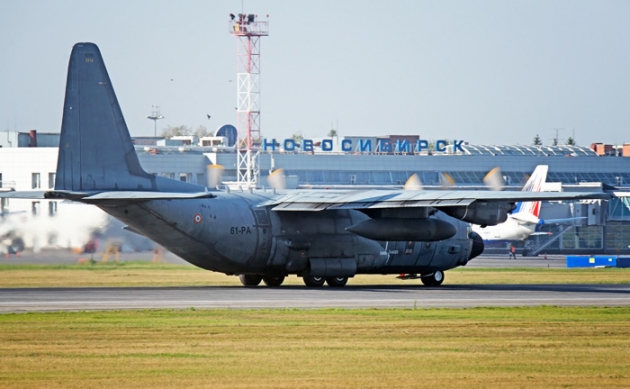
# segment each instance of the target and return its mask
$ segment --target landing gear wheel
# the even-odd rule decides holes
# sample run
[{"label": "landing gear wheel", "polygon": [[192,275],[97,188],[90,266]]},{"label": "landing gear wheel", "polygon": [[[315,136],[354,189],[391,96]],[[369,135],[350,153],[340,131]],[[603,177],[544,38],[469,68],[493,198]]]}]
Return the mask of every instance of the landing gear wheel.
[{"label": "landing gear wheel", "polygon": [[346,285],[348,281],[348,277],[330,277],[326,278],[326,283],[331,287],[342,287]]},{"label": "landing gear wheel", "polygon": [[265,276],[263,277],[262,278],[263,282],[268,286],[272,287],[276,287],[281,286],[285,278],[284,276]]},{"label": "landing gear wheel", "polygon": [[319,287],[323,286],[324,282],[326,281],[324,277],[306,276],[307,277],[303,277],[303,281],[306,286],[313,287]]},{"label": "landing gear wheel", "polygon": [[431,274],[423,275],[422,274],[421,279],[422,283],[427,286],[439,286],[443,283],[444,279],[444,272],[440,270],[438,270]]},{"label": "landing gear wheel", "polygon": [[238,276],[242,284],[249,287],[258,286],[260,283],[263,277],[259,275],[250,275],[242,274]]}]

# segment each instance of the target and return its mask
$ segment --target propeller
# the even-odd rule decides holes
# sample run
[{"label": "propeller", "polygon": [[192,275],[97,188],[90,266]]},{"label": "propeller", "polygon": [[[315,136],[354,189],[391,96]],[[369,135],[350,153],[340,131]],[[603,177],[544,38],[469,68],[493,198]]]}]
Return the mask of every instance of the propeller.
[{"label": "propeller", "polygon": [[[499,191],[504,189],[505,184],[503,178],[500,168],[496,167],[489,172],[484,178],[483,180],[486,186],[491,190],[495,190]],[[456,187],[457,185],[455,181],[451,175],[445,172],[439,172],[439,184],[442,189],[451,189]],[[418,175],[415,173],[409,177],[403,188],[405,190],[423,190],[423,185]]]},{"label": "propeller", "polygon": [[452,177],[452,176],[445,172],[441,172],[439,176],[439,180],[441,188],[446,189],[452,188],[456,186],[455,180]]},{"label": "propeller", "polygon": [[403,188],[403,190],[423,190],[423,186],[421,181],[417,173],[413,173],[406,182]]},{"label": "propeller", "polygon": [[225,169],[222,165],[212,164],[214,165],[209,165],[207,170],[208,176],[208,187],[213,188],[217,188],[221,182],[222,178]]},{"label": "propeller", "polygon": [[267,177],[267,183],[273,188],[277,190],[286,189],[286,176],[284,173],[284,169],[280,168],[270,173]]},{"label": "propeller", "polygon": [[483,179],[484,184],[491,190],[498,191],[504,190],[505,184],[502,173],[499,167],[495,167],[489,172],[486,175]]}]

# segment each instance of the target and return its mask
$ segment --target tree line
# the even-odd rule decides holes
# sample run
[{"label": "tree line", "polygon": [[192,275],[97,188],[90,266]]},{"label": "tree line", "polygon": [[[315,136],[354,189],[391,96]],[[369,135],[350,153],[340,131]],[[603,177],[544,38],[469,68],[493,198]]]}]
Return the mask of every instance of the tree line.
[{"label": "tree line", "polygon": [[175,136],[188,136],[193,135],[199,138],[213,135],[204,125],[200,125],[195,129],[187,125],[171,126],[170,125],[162,130],[161,135],[165,138],[169,139]]}]

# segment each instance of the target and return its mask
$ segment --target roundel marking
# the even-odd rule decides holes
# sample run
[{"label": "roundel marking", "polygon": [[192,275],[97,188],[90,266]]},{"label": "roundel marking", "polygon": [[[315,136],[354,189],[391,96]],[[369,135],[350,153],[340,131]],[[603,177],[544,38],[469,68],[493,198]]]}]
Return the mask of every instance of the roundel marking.
[{"label": "roundel marking", "polygon": [[202,222],[202,218],[201,214],[195,214],[194,218],[194,222],[197,224],[201,223]]}]

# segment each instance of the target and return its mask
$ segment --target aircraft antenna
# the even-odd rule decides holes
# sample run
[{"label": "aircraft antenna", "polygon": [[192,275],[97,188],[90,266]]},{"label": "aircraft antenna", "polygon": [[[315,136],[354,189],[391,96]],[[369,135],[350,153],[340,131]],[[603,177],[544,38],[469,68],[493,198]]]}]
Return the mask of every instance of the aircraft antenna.
[{"label": "aircraft antenna", "polygon": [[258,161],[260,150],[261,133],[260,126],[260,38],[268,35],[268,14],[265,21],[258,20],[258,15],[252,14],[247,14],[242,11],[236,15],[230,14],[229,33],[237,38],[237,128],[238,132],[237,161],[237,185],[242,187],[253,188],[257,186],[260,173]]}]

